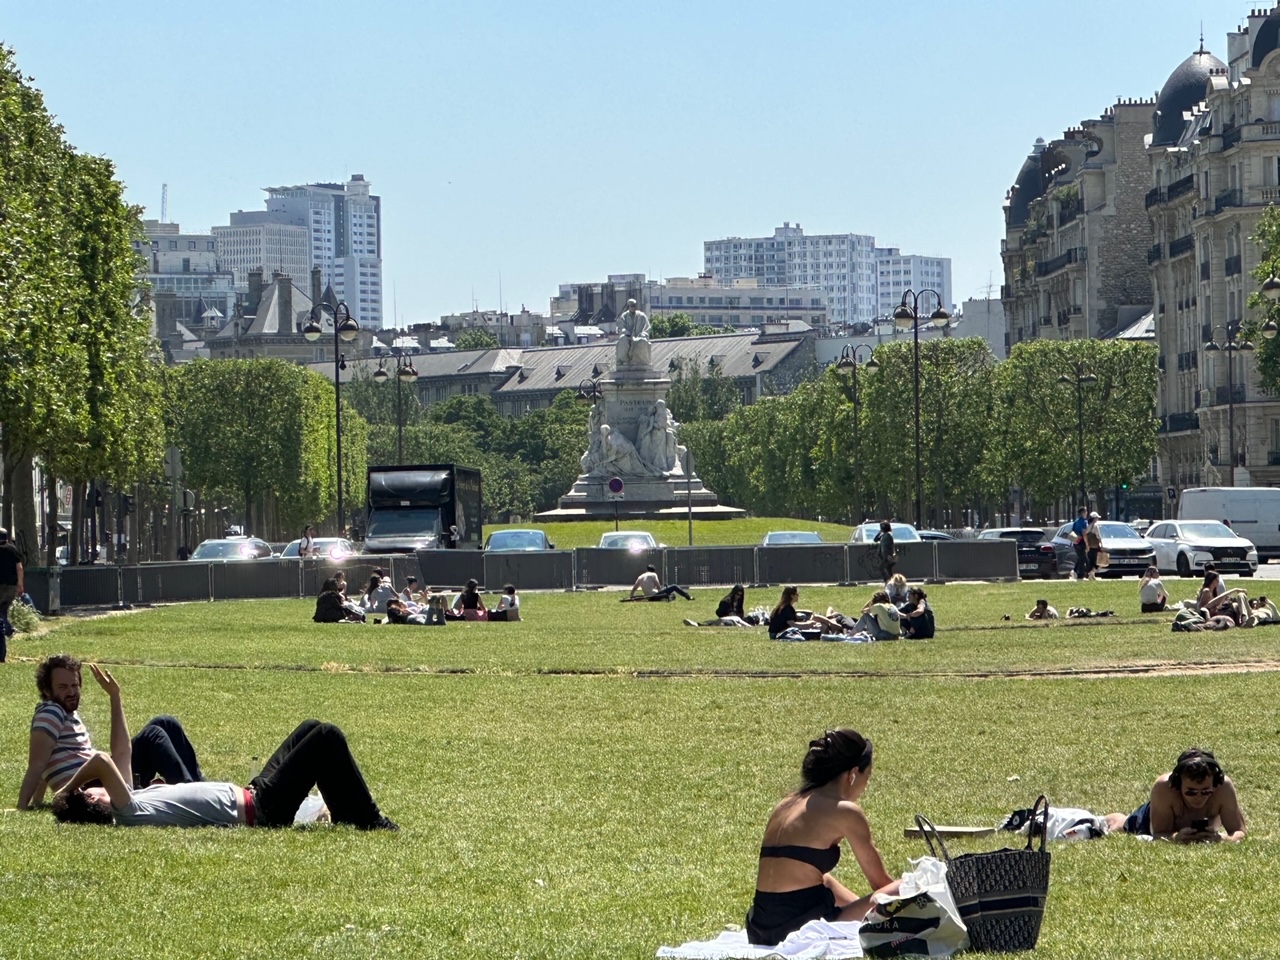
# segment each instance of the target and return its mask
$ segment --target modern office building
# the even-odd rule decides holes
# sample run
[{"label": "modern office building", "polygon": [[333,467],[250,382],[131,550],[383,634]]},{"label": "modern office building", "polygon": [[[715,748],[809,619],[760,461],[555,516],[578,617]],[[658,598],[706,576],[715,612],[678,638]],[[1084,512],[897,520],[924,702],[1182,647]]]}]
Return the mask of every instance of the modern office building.
[{"label": "modern office building", "polygon": [[[898,248],[876,248],[877,266],[877,316],[891,317],[907,289],[917,293],[924,290],[932,290],[938,294],[944,307],[953,312],[951,269],[951,259],[902,254]],[[935,304],[930,296],[928,306],[931,312]],[[923,310],[926,304],[922,298],[920,306]]]},{"label": "modern office building", "polygon": [[300,279],[308,276],[313,265],[320,268],[323,286],[332,288],[337,299],[344,300],[360,326],[380,330],[384,319],[381,265],[381,198],[371,194],[369,182],[360,174],[355,174],[345,183],[317,183],[266,188],[266,211],[232,213],[230,226],[213,228],[215,234],[227,243],[224,260],[236,274],[237,284],[246,285],[249,271],[259,269]]},{"label": "modern office building", "polygon": [[236,296],[232,273],[221,264],[217,250],[217,240],[213,234],[184,233],[179,224],[146,219],[143,223],[145,239],[133,241],[134,249],[147,260],[142,278],[147,283],[155,308],[159,335],[167,342],[180,325],[198,338],[217,331],[234,311]]}]

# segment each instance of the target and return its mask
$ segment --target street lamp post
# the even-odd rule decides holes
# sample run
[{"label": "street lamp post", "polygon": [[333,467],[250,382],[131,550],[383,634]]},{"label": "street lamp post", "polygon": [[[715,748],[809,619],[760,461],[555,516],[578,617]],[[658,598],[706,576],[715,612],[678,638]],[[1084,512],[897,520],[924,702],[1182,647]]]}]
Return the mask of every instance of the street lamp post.
[{"label": "street lamp post", "polygon": [[[858,380],[858,372],[860,365],[867,375],[874,375],[880,367],[873,355],[873,349],[869,344],[852,345],[846,344],[842,349],[840,358],[834,366],[842,375],[842,379],[848,386],[844,392],[853,405],[853,432],[854,446],[853,451],[855,475],[855,501],[853,505],[854,514],[859,514],[864,504],[862,481],[862,461],[860,447],[860,392]],[[859,363],[859,352],[863,349],[868,350],[865,362]],[[861,522],[862,517],[855,515],[850,518],[855,525]]]},{"label": "street lamp post", "polygon": [[[397,464],[404,465],[403,445],[403,424],[401,384],[416,382],[418,375],[410,357],[403,356],[397,358],[396,369],[396,378],[397,382],[396,393],[397,451]],[[391,377],[380,360],[378,368],[373,375],[374,381],[380,384],[385,382]]]},{"label": "street lamp post", "polygon": [[[1224,352],[1226,358],[1228,387],[1228,448],[1230,467],[1229,486],[1235,486],[1235,472],[1239,459],[1235,440],[1234,421],[1234,353],[1239,352],[1253,352],[1256,346],[1243,335],[1239,321],[1230,321],[1224,326],[1214,326],[1210,331],[1209,339],[1202,347],[1206,353]],[[1263,334],[1269,339],[1274,338],[1277,329],[1275,323],[1269,320],[1262,327]],[[1270,278],[1263,286],[1263,292],[1272,298],[1280,293],[1280,282],[1276,282],[1274,295],[1268,288],[1276,278]],[[1212,337],[1217,330],[1222,330],[1225,336],[1221,345]]]},{"label": "street lamp post", "polygon": [[931,295],[938,305],[928,318],[933,326],[940,328],[946,327],[950,321],[950,313],[944,308],[941,296],[936,290],[926,288],[917,292],[909,289],[903,293],[900,304],[894,311],[893,318],[898,329],[911,329],[913,333],[913,368],[915,464],[915,525],[918,530],[922,525],[921,428],[920,387],[920,340],[919,335],[920,321],[919,310],[921,298],[926,294]]},{"label": "street lamp post", "polygon": [[1080,497],[1080,506],[1088,507],[1088,496],[1085,480],[1083,403],[1083,385],[1097,383],[1098,377],[1087,370],[1083,361],[1076,361],[1073,365],[1072,375],[1063,374],[1058,379],[1058,384],[1074,385],[1076,394],[1078,443],[1078,477]]},{"label": "street lamp post", "polygon": [[332,315],[334,334],[335,437],[336,441],[336,467],[338,536],[345,535],[343,503],[342,452],[340,373],[346,366],[345,356],[341,351],[341,344],[355,339],[359,332],[359,325],[352,317],[345,301],[340,301],[335,308],[323,303],[313,306],[307,323],[303,328],[303,337],[310,342],[317,342],[323,334],[320,318],[325,310]]}]

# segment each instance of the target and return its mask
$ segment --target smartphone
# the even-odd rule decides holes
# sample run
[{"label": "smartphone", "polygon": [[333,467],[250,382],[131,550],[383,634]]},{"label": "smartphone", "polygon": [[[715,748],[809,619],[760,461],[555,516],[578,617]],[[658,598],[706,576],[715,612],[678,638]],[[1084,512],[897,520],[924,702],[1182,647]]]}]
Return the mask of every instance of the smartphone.
[{"label": "smartphone", "polygon": [[1207,817],[1200,819],[1196,819],[1191,822],[1192,829],[1198,832],[1205,832],[1209,830],[1210,821]]}]

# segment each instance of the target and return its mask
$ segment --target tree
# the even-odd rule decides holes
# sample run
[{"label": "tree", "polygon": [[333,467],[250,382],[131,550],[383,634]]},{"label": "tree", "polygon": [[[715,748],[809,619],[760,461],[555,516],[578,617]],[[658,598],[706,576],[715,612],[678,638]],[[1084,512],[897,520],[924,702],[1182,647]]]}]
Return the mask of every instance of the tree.
[{"label": "tree", "polygon": [[456,350],[461,351],[497,349],[500,345],[496,336],[487,330],[480,328],[468,328],[456,334],[453,341]]},{"label": "tree", "polygon": [[695,323],[693,319],[689,314],[682,312],[677,312],[670,314],[655,314],[650,317],[651,330],[650,335],[652,339],[666,339],[710,335],[719,332],[716,327]]},{"label": "tree", "polygon": [[[1261,335],[1260,327],[1267,319],[1280,325],[1280,304],[1255,291],[1249,295],[1248,305],[1253,312],[1243,325],[1245,334],[1257,345],[1254,356],[1258,371],[1260,384],[1273,393],[1280,390],[1280,337],[1267,338]],[[1251,274],[1260,287],[1268,278],[1280,276],[1280,209],[1270,203],[1260,217],[1255,235],[1249,239],[1258,247],[1260,261]]]},{"label": "tree", "polygon": [[666,401],[675,419],[681,423],[697,420],[721,420],[742,404],[740,390],[734,381],[726,377],[717,366],[709,366],[704,374],[701,363],[686,358],[679,360]]}]

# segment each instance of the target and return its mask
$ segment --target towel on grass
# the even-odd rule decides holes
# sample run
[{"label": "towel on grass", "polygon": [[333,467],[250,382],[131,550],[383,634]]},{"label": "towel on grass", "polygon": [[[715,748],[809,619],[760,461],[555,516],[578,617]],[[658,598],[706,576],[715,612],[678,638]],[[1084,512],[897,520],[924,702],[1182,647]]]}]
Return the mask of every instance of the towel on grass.
[{"label": "towel on grass", "polygon": [[860,923],[814,920],[792,933],[781,943],[771,947],[748,944],[745,930],[726,931],[714,940],[702,942],[695,941],[686,943],[678,947],[660,947],[656,954],[657,958],[673,958],[679,960],[759,960],[766,958],[785,958],[789,960],[842,960],[846,958],[860,958],[864,956],[858,936]]}]

